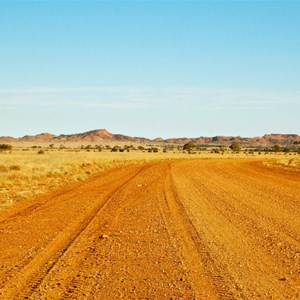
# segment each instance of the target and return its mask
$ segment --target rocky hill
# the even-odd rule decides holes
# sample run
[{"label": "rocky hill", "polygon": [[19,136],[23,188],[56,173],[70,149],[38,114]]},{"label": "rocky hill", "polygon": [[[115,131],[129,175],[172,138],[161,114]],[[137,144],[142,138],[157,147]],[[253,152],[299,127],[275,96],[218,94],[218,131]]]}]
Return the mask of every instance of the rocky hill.
[{"label": "rocky hill", "polygon": [[167,139],[157,138],[152,140],[141,137],[133,137],[121,134],[114,134],[104,129],[99,129],[86,132],[66,135],[65,134],[55,135],[47,133],[43,133],[32,136],[28,135],[18,138],[9,137],[9,136],[0,137],[0,143],[58,143],[62,144],[67,143],[97,143],[102,144],[106,142],[118,142],[135,143],[176,144],[184,144],[188,142],[192,142],[196,144],[215,145],[229,145],[236,142],[242,145],[257,146],[264,146],[277,144],[282,145],[290,145],[295,143],[293,142],[300,142],[300,136],[295,134],[267,134],[261,137],[255,137],[249,138],[238,136],[222,136],[206,137],[202,136],[195,138],[171,138]]},{"label": "rocky hill", "polygon": [[255,137],[249,138],[238,136],[221,136],[209,137],[187,138],[180,138],[168,139],[164,141],[170,143],[178,143],[183,144],[188,142],[192,142],[196,144],[204,144],[229,145],[233,143],[238,143],[242,145],[257,146],[263,146],[279,144],[280,145],[290,145],[300,141],[300,136],[295,134],[267,134],[261,137]]}]

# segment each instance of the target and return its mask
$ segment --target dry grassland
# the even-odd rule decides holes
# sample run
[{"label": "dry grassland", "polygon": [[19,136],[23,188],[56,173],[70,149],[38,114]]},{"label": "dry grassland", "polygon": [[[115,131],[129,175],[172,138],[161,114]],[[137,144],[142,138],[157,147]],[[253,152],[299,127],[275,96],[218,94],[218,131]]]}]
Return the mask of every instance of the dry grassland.
[{"label": "dry grassland", "polygon": [[[58,150],[56,149],[45,151],[45,154],[37,154],[38,150],[26,149],[28,151],[21,151],[21,149],[16,149],[10,152],[0,152],[0,209],[10,206],[15,202],[25,199],[34,197],[48,192],[66,184],[83,180],[90,176],[104,171],[110,168],[131,164],[136,164],[161,160],[177,159],[214,158],[259,157],[264,160],[267,160],[266,165],[268,167],[285,166],[290,167],[292,166],[299,170],[300,161],[299,156],[267,155],[247,155],[243,153],[235,154],[228,152],[223,155],[214,153],[206,152],[191,154],[180,152],[154,153],[150,153],[138,151],[126,152],[102,152],[79,150]],[[270,157],[273,160],[269,161]]]},{"label": "dry grassland", "polygon": [[272,160],[264,162],[263,163],[266,167],[276,169],[281,169],[291,172],[300,172],[300,159],[298,154],[298,157],[292,157],[294,158],[288,157],[286,157]]}]

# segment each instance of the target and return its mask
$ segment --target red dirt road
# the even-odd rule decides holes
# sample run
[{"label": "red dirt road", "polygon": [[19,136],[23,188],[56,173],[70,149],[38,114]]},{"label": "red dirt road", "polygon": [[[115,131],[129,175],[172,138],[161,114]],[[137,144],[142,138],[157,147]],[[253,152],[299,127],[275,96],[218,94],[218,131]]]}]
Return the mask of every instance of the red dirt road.
[{"label": "red dirt road", "polygon": [[193,160],[155,163],[114,169],[82,183],[66,187],[43,197],[24,202],[0,214],[0,299],[300,299],[300,173],[266,169],[259,161],[238,159],[234,160],[219,160]]}]

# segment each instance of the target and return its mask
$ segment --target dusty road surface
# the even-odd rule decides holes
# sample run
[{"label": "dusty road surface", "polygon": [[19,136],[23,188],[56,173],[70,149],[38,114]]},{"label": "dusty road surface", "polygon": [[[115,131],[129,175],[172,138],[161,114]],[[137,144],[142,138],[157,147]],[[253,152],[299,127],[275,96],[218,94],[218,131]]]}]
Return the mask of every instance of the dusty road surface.
[{"label": "dusty road surface", "polygon": [[0,214],[0,299],[300,299],[300,173],[268,169],[261,162],[247,159],[223,160],[192,160],[156,163],[118,168],[92,178],[85,182],[66,187],[43,197],[20,203]]}]

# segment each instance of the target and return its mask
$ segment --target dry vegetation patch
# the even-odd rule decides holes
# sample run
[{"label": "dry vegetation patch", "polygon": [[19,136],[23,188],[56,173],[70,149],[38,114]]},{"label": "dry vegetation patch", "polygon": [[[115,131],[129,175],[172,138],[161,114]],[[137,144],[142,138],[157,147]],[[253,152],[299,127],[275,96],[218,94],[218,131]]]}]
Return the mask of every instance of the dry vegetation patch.
[{"label": "dry vegetation patch", "polygon": [[300,172],[300,159],[299,155],[296,157],[282,157],[278,159],[274,160],[268,161],[263,162],[264,165],[269,168],[280,169],[292,172]]}]

